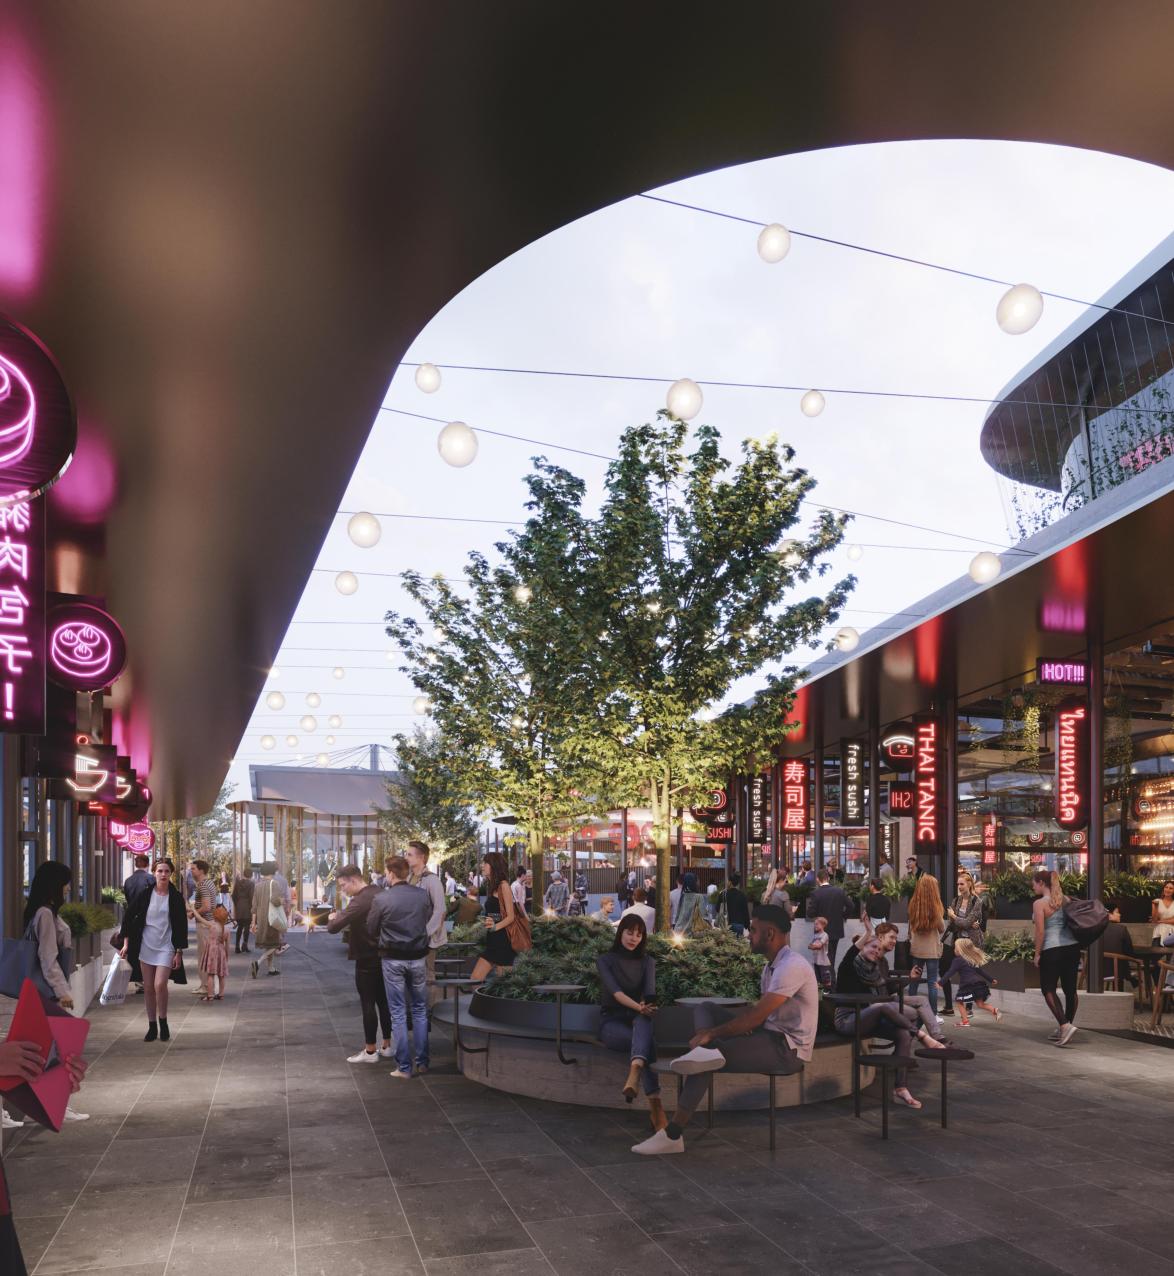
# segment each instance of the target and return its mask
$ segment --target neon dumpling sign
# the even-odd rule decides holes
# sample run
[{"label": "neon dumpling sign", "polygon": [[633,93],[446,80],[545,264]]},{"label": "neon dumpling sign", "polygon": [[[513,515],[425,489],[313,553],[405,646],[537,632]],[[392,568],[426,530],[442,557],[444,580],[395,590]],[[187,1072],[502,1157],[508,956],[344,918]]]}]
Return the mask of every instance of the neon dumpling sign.
[{"label": "neon dumpling sign", "polygon": [[48,627],[49,635],[48,672],[53,681],[69,689],[80,691],[95,691],[110,686],[122,673],[126,660],[126,643],[120,627],[110,614],[94,604],[74,601],[54,606],[49,613]]}]

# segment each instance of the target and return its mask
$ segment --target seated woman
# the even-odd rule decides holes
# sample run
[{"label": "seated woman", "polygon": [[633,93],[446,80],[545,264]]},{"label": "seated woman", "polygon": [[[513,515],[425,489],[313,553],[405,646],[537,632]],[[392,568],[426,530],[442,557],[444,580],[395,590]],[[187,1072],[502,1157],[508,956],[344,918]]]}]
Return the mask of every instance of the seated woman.
[{"label": "seated woman", "polygon": [[654,1132],[668,1124],[660,1098],[659,1078],[650,1066],[657,1058],[653,1035],[653,1017],[655,1013],[655,962],[646,952],[647,930],[642,918],[633,912],[620,918],[612,948],[596,959],[601,986],[600,1039],[609,1050],[630,1053],[630,1069],[623,1088],[625,1101],[631,1104],[642,1081]]},{"label": "seated woman", "polygon": [[[856,1016],[859,1012],[862,1034],[866,1037],[879,1037],[892,1042],[898,1057],[906,1058],[911,1055],[914,1036],[928,1048],[940,1048],[942,1043],[933,1038],[924,1024],[920,1024],[917,1010],[909,1006],[902,1010],[895,1001],[889,1001],[889,972],[877,939],[872,938],[860,945],[854,954],[851,949],[840,964],[837,976],[837,993],[882,997],[887,999],[858,1009],[847,1006],[837,1007],[834,1016],[835,1030],[846,1036],[854,1036]],[[908,1090],[906,1073],[903,1068],[896,1073],[894,1095],[898,1101],[911,1108],[920,1109],[922,1105]]]}]

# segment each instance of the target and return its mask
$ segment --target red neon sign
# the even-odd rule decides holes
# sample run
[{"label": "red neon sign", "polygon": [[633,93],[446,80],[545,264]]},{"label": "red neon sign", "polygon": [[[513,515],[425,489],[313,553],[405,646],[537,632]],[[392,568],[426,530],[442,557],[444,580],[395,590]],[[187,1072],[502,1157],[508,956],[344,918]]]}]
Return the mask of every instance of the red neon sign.
[{"label": "red neon sign", "polygon": [[783,831],[806,833],[808,825],[809,781],[808,763],[803,760],[787,760],[782,765],[782,781]]},{"label": "red neon sign", "polygon": [[939,838],[939,730],[937,719],[923,716],[915,721],[915,774],[916,808],[914,813],[915,825],[915,840],[920,850],[937,849]]},{"label": "red neon sign", "polygon": [[1088,823],[1088,708],[1083,700],[1071,698],[1058,705],[1056,715],[1056,756],[1055,817],[1061,828],[1069,832],[1084,829]]},{"label": "red neon sign", "polygon": [[915,809],[915,787],[912,783],[900,782],[891,782],[889,788],[889,808],[890,814],[912,815]]},{"label": "red neon sign", "polygon": [[995,848],[997,845],[997,824],[993,819],[983,825],[983,842],[984,848]]}]

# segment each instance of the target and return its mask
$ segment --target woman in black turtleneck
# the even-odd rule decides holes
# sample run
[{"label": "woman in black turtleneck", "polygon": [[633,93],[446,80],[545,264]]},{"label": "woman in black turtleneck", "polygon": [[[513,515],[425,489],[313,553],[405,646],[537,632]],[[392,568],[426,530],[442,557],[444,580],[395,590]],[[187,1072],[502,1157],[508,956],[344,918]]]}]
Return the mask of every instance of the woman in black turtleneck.
[{"label": "woman in black turtleneck", "polygon": [[662,1129],[667,1122],[661,1102],[658,1077],[650,1066],[657,1058],[653,1036],[653,1016],[655,1012],[655,961],[646,953],[647,931],[643,918],[632,912],[619,920],[612,949],[596,958],[601,987],[600,1039],[608,1049],[630,1054],[630,1068],[623,1090],[626,1102],[632,1102],[642,1081],[654,1130]]}]

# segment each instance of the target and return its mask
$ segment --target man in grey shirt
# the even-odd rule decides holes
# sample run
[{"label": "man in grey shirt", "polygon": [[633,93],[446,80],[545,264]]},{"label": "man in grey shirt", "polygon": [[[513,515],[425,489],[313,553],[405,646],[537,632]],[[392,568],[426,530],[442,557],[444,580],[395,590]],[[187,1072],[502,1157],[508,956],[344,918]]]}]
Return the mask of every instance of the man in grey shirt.
[{"label": "man in grey shirt", "polygon": [[[429,924],[433,905],[428,892],[408,883],[409,867],[404,857],[394,856],[386,861],[385,870],[388,889],[378,894],[370,906],[367,918],[368,935],[378,946],[391,1020],[397,1067],[391,1074],[392,1078],[411,1079],[414,1059],[416,1075],[428,1072],[429,1058],[426,956],[429,950]],[[409,1001],[412,1015],[412,1038],[409,1042],[407,1015]]]},{"label": "man in grey shirt", "polygon": [[428,924],[429,946],[426,963],[429,1008],[437,1001],[435,982],[435,962],[438,949],[444,945],[447,936],[446,923],[447,903],[444,886],[437,874],[431,871],[428,864],[430,849],[424,841],[414,840],[409,843],[404,856],[409,866],[409,883],[427,892],[431,901],[432,911]]}]

